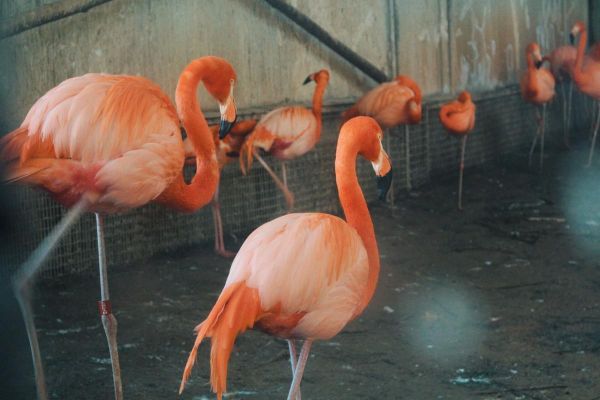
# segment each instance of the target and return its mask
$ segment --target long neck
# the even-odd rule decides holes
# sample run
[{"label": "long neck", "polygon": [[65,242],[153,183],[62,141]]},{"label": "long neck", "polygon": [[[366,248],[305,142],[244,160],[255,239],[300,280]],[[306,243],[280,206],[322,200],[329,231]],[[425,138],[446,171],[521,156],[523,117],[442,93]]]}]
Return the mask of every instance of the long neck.
[{"label": "long neck", "polygon": [[372,222],[368,208],[356,176],[356,160],[360,144],[356,136],[348,135],[340,135],[337,147],[335,164],[336,180],[340,201],[348,224],[355,228],[362,240],[367,252],[369,264],[368,282],[361,303],[357,309],[355,316],[361,313],[368,304],[374,293],[377,284],[380,268],[379,253]]},{"label": "long neck", "polygon": [[580,39],[577,48],[577,52],[574,70],[573,72],[575,76],[579,76],[582,71],[583,60],[584,56],[585,49],[587,42],[587,30],[583,28],[580,34]]},{"label": "long neck", "polygon": [[312,106],[312,110],[315,116],[320,120],[322,113],[322,102],[324,93],[327,85],[327,81],[323,80],[319,80],[316,84],[315,90],[313,95]]},{"label": "long neck", "polygon": [[183,174],[179,174],[171,185],[163,192],[158,201],[180,210],[190,212],[197,210],[210,202],[219,183],[219,169],[215,151],[214,139],[202,112],[196,94],[197,88],[201,80],[205,79],[209,73],[214,72],[208,61],[202,59],[193,61],[185,68],[180,77],[176,91],[176,102],[179,116],[190,140],[196,155],[196,173],[189,185],[184,181]]}]

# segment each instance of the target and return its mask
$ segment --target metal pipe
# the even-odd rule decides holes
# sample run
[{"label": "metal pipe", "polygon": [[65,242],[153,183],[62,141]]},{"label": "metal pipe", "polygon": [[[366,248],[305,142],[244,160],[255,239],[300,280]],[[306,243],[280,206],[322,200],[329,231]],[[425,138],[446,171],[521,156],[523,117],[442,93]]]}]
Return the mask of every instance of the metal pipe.
[{"label": "metal pipe", "polygon": [[322,43],[328,47],[348,62],[374,80],[379,83],[385,82],[390,80],[388,76],[374,65],[367,60],[333,37],[319,25],[307,16],[288,4],[281,0],[263,0],[288,18]]},{"label": "metal pipe", "polygon": [[0,23],[0,40],[46,24],[52,22],[80,13],[86,12],[95,7],[108,2],[112,0],[64,0],[62,1],[53,3],[38,7],[31,11],[22,13],[16,16],[4,19]]}]

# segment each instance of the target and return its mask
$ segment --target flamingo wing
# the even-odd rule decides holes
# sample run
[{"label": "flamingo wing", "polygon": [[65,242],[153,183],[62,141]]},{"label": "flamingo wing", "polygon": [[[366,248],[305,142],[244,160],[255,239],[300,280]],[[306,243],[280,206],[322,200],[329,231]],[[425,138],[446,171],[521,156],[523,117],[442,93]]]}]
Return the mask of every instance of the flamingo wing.
[{"label": "flamingo wing", "polygon": [[[18,180],[20,172],[33,184],[41,185],[54,192],[77,186],[82,175],[87,176],[89,183],[83,190],[97,191],[99,201],[120,208],[136,207],[153,199],[161,193],[180,171],[184,160],[183,148],[176,111],[166,95],[151,81],[140,77],[97,74],[87,74],[80,77],[69,79],[49,91],[32,106],[19,130],[27,130],[27,139],[22,145],[19,156],[19,165],[12,168],[11,177]],[[45,173],[36,177],[36,169]],[[63,183],[57,187],[57,180]]]},{"label": "flamingo wing", "polygon": [[408,114],[406,110],[406,104],[410,99],[415,97],[415,93],[409,88],[395,81],[382,84],[373,89],[362,97],[357,103],[356,107],[360,115],[371,116],[379,123],[387,128],[408,122]]},{"label": "flamingo wing", "polygon": [[[224,290],[232,285],[242,283],[247,287],[256,289],[261,303],[263,325],[267,330],[273,323],[280,328],[288,329],[291,336],[324,339],[334,336],[350,321],[360,303],[366,286],[369,266],[365,247],[357,232],[343,220],[332,215],[316,213],[287,214],[265,224],[253,232],[244,243],[233,262]],[[289,321],[294,324],[285,328],[285,321]],[[261,326],[261,319],[256,323]]]}]

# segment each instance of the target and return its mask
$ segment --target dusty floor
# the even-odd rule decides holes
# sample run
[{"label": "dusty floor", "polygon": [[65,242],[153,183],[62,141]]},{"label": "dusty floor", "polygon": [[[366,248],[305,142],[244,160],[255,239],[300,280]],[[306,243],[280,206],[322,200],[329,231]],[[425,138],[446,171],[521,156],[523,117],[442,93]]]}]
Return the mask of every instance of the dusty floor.
[{"label": "dusty floor", "polygon": [[[455,178],[437,182],[396,200],[396,208],[371,207],[383,262],[377,293],[366,313],[331,341],[315,343],[302,386],[303,399],[600,399],[600,163],[591,169],[583,169],[586,148],[575,152],[554,154],[548,158],[543,176],[527,170],[523,155],[465,173],[465,212],[455,210]],[[119,338],[125,397],[129,399],[175,399],[182,368],[193,341],[192,328],[206,316],[224,282],[230,262],[213,255],[209,246],[161,256],[139,265],[116,268],[109,272],[114,307],[119,323]],[[43,284],[35,302],[51,399],[111,399],[112,387],[107,349],[96,311],[98,287],[96,275],[71,277],[59,283]],[[286,343],[254,331],[239,337],[229,367],[229,399],[285,398],[290,380]],[[192,380],[182,399],[213,399],[209,389],[208,346],[202,346]],[[33,381],[26,375],[18,385],[31,389]]]}]

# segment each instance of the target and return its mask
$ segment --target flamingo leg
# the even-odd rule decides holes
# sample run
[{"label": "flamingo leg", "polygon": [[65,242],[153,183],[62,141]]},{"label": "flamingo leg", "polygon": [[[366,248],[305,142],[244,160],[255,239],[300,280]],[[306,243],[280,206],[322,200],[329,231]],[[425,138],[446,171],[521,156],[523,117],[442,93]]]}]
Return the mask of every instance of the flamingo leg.
[{"label": "flamingo leg", "polygon": [[459,179],[458,200],[458,209],[462,211],[462,194],[463,182],[464,160],[465,152],[467,137],[466,133],[462,138],[461,145],[461,155],[459,175]]},{"label": "flamingo leg", "polygon": [[257,151],[253,149],[253,155],[261,164],[273,179],[278,188],[282,191],[285,198],[288,210],[292,209],[294,204],[294,196],[279,178],[275,172],[271,169],[263,158],[259,155]]},{"label": "flamingo leg", "polygon": [[116,400],[123,400],[120,366],[117,345],[117,321],[115,317],[112,313],[109,293],[104,235],[104,223],[103,218],[100,214],[96,213],[97,241],[98,246],[99,266],[101,301],[98,302],[98,307],[105,333],[107,338],[112,366],[115,397]]},{"label": "flamingo leg", "polygon": [[406,180],[407,190],[411,191],[412,187],[411,181],[410,158],[410,133],[409,126],[405,124],[405,157],[406,163],[405,167],[406,173]]},{"label": "flamingo leg", "polygon": [[541,148],[540,155],[540,173],[543,169],[544,145],[545,137],[545,126],[546,104],[544,103],[542,107],[542,111],[541,130],[541,137],[540,144]]},{"label": "flamingo leg", "polygon": [[573,88],[573,83],[570,79],[569,84],[569,92],[567,102],[567,122],[566,122],[568,134],[566,135],[570,135],[571,117],[572,106]]},{"label": "flamingo leg", "polygon": [[538,125],[536,134],[534,137],[529,153],[529,159],[528,163],[531,168],[532,160],[533,152],[534,152],[540,132],[541,125],[540,124],[540,116],[539,109],[536,108],[536,117],[537,123]]},{"label": "flamingo leg", "polygon": [[[297,358],[296,343],[295,339],[288,339],[288,344],[290,355],[290,361],[291,365],[292,375],[292,377],[295,373],[297,362]],[[295,400],[301,400],[301,392],[302,391],[298,390]]]},{"label": "flamingo leg", "polygon": [[600,126],[600,102],[598,102],[598,109],[595,127],[592,139],[589,156],[588,158],[588,162],[585,167],[591,167],[593,159],[595,145],[596,143],[597,134]]},{"label": "flamingo leg", "polygon": [[211,202],[211,209],[213,217],[214,232],[215,238],[215,252],[219,255],[226,258],[230,258],[236,255],[234,253],[226,250],[224,242],[224,235],[222,223],[222,219],[220,211],[219,188],[218,186]]},{"label": "flamingo leg", "polygon": [[24,319],[30,345],[34,367],[35,380],[38,400],[47,400],[48,398],[44,372],[40,349],[34,319],[33,310],[31,304],[31,291],[34,280],[43,264],[58,244],[60,240],[77,221],[86,208],[88,203],[84,200],[77,203],[62,219],[59,223],[42,242],[15,274],[13,285],[13,289]]},{"label": "flamingo leg", "polygon": [[288,400],[294,400],[296,396],[300,390],[300,385],[305,367],[307,362],[308,357],[312,343],[312,339],[308,339],[304,341],[304,343],[295,370],[293,379],[287,399]]},{"label": "flamingo leg", "polygon": [[565,86],[564,80],[561,86],[562,105],[563,117],[563,138],[566,148],[570,148],[569,128],[568,117],[568,109],[569,105],[567,103],[566,91]]},{"label": "flamingo leg", "polygon": [[287,172],[286,165],[285,161],[281,161],[281,165],[282,173],[283,183],[286,188],[288,187],[287,180]]},{"label": "flamingo leg", "polygon": [[[387,154],[391,154],[391,138],[390,140],[391,133],[389,128],[386,133],[386,150]],[[390,185],[389,192],[390,205],[394,208],[394,203],[395,199],[394,194],[394,184],[393,179]]]}]

